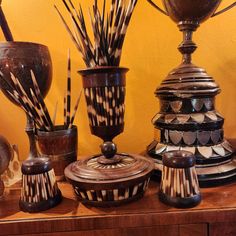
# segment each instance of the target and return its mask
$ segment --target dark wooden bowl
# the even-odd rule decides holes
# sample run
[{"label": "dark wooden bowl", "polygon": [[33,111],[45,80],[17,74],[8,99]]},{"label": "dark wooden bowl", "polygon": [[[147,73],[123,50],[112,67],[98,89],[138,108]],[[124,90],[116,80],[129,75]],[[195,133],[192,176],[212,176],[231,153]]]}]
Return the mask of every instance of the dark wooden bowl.
[{"label": "dark wooden bowl", "polygon": [[4,94],[14,103],[15,102],[9,95],[6,90],[12,91],[10,87],[5,81],[6,80],[10,82],[10,72],[14,74],[14,76],[18,78],[29,96],[31,95],[29,89],[33,87],[33,83],[32,85],[30,70],[33,70],[41,92],[44,97],[45,97],[49,90],[51,84],[52,78],[52,64],[51,59],[48,48],[45,46],[40,44],[28,42],[0,42],[0,70],[4,77],[4,79],[0,75],[0,86]]},{"label": "dark wooden bowl", "polygon": [[170,0],[162,0],[164,6],[166,10],[166,11],[173,21],[177,22],[177,23],[181,21],[196,21],[200,23],[206,20],[213,15],[216,10],[220,4],[222,0]]},{"label": "dark wooden bowl", "polygon": [[138,155],[122,154],[116,154],[116,156],[121,156],[120,161],[112,164],[100,162],[101,155],[98,155],[75,162],[66,167],[65,172],[66,179],[71,183],[79,200],[85,204],[103,207],[117,206],[126,203],[130,202],[142,197],[146,190],[152,173],[154,168],[154,164],[152,160]]}]

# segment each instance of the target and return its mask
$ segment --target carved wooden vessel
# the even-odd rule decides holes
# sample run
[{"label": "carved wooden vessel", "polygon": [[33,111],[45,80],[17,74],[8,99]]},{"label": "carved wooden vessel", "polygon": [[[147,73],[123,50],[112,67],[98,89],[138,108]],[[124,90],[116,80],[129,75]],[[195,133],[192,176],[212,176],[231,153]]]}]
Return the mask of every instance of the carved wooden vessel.
[{"label": "carved wooden vessel", "polygon": [[72,184],[77,195],[80,201],[87,204],[106,207],[107,206],[115,206],[135,200],[142,197],[148,185],[149,180],[154,167],[153,161],[137,155],[129,154],[117,153],[117,147],[111,140],[123,131],[124,127],[124,115],[125,87],[126,79],[125,75],[128,69],[116,67],[99,67],[80,71],[83,80],[83,84],[87,107],[91,133],[103,139],[104,143],[101,146],[101,154],[87,158],[69,165],[65,170],[65,175],[68,181]]},{"label": "carved wooden vessel", "polygon": [[38,212],[46,210],[55,206],[61,202],[62,196],[57,184],[54,171],[51,164],[50,160],[46,158],[33,158],[35,159],[30,159],[23,162],[21,170],[23,175],[22,180],[23,185],[21,191],[21,195],[20,199],[19,204],[21,210],[27,212]]},{"label": "carved wooden vessel", "polygon": [[65,175],[67,179],[73,186],[76,194],[81,202],[92,205],[104,207],[111,206],[117,206],[141,198],[146,190],[149,182],[154,165],[152,161],[138,155],[120,154],[115,154],[121,159],[115,163],[108,164],[104,164],[99,161],[100,155],[84,159],[71,164],[65,169]]},{"label": "carved wooden vessel", "polygon": [[40,156],[48,158],[51,160],[52,166],[55,172],[56,178],[59,181],[64,180],[64,170],[66,166],[73,162],[77,160],[78,137],[77,132],[77,126],[72,126],[72,128],[65,129],[65,126],[55,126],[53,131],[50,132],[46,131],[42,131],[38,130],[37,135],[37,139],[39,148]]},{"label": "carved wooden vessel", "polygon": [[195,158],[191,152],[183,151],[172,151],[166,152],[163,156],[163,167],[162,178],[159,192],[159,196],[160,200],[169,205],[179,208],[184,208],[193,207],[199,204],[201,200],[201,198],[195,165]]},{"label": "carved wooden vessel", "polygon": [[[11,77],[10,73],[13,73],[15,77],[17,77],[25,90],[28,96],[31,97],[30,90],[33,86],[30,71],[31,70],[33,71],[42,94],[44,98],[48,92],[51,85],[52,79],[52,64],[50,54],[48,48],[44,45],[36,43],[26,42],[18,42],[14,41],[12,42],[0,42],[0,49],[0,87],[6,97],[12,102],[17,105],[16,103],[8,93],[7,91],[12,91],[11,85],[12,85]],[[29,158],[37,157],[37,151],[35,143],[34,132],[34,126],[33,122],[30,117],[27,116],[27,124],[25,130],[29,138],[30,147]]]},{"label": "carved wooden vessel", "polygon": [[[236,179],[236,164],[233,154],[234,152],[232,147],[224,137],[223,125],[224,119],[220,113],[216,110],[215,103],[215,97],[220,91],[219,87],[211,76],[202,68],[197,66],[192,63],[191,54],[196,50],[197,46],[192,40],[192,35],[202,22],[210,17],[217,15],[233,7],[235,3],[215,14],[215,12],[221,1],[219,0],[210,1],[204,0],[197,1],[193,0],[175,0],[171,1],[163,0],[163,4],[166,11],[161,10],[174,21],[178,23],[179,30],[183,33],[183,41],[178,48],[183,56],[182,63],[176,68],[171,71],[156,90],[155,93],[160,100],[160,110],[155,116],[152,121],[155,127],[156,136],[154,141],[148,146],[147,151],[149,156],[153,157],[156,163],[157,174],[161,171],[162,165],[162,156],[165,152],[173,150],[183,150],[192,152],[196,157],[196,164],[198,177],[201,187],[220,185]],[[148,0],[155,8],[160,9],[157,5],[150,0]]]}]

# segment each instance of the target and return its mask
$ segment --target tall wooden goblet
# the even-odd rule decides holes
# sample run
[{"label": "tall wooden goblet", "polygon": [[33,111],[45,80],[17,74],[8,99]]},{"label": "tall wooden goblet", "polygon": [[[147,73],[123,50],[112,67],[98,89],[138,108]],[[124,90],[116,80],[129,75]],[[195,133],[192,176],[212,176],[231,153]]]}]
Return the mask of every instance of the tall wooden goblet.
[{"label": "tall wooden goblet", "polygon": [[116,145],[111,141],[114,137],[123,132],[124,128],[124,111],[125,89],[125,74],[129,70],[125,68],[111,67],[100,67],[102,68],[88,69],[79,72],[82,76],[85,95],[87,106],[88,114],[90,125],[91,133],[103,139],[104,143],[101,146],[101,150],[104,155],[105,156],[101,156],[100,161],[105,162],[116,162],[118,157],[114,154],[116,154]]},{"label": "tall wooden goblet", "polygon": [[[14,74],[20,81],[22,85],[29,97],[31,97],[30,90],[33,86],[31,78],[30,70],[33,70],[43,97],[45,97],[50,87],[52,79],[52,64],[51,59],[48,48],[45,46],[40,44],[28,42],[4,42],[0,44],[0,69],[1,73],[0,80],[0,85],[1,89],[8,99],[15,104],[18,105],[9,95],[6,91],[12,91],[10,84],[11,84],[10,72]],[[30,146],[29,158],[36,157],[37,155],[37,151],[35,143],[34,132],[34,125],[32,120],[27,116],[26,132],[29,138]]]},{"label": "tall wooden goblet", "polygon": [[117,153],[116,145],[111,140],[123,131],[124,127],[124,112],[125,90],[125,76],[128,69],[116,67],[99,67],[80,71],[83,80],[83,84],[87,106],[90,125],[91,133],[103,139],[104,143],[100,146],[102,154],[91,156],[73,163],[66,167],[65,171],[65,175],[67,179],[73,186],[76,194],[80,200],[84,203],[102,207],[109,206],[115,206],[135,200],[143,196],[148,184],[154,165],[152,161],[138,155],[132,154]]}]

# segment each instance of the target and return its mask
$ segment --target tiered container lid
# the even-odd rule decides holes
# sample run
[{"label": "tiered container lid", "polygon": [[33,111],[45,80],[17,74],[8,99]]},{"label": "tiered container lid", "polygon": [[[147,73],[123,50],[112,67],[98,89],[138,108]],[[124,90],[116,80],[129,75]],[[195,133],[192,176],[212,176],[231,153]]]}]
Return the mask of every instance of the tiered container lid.
[{"label": "tiered container lid", "polygon": [[158,96],[175,96],[180,97],[178,96],[187,97],[196,95],[199,96],[203,96],[207,95],[210,96],[214,96],[220,92],[219,86],[217,85],[212,77],[208,75],[205,69],[199,67],[193,64],[186,64],[184,63],[179,66],[170,72],[166,78],[157,89],[155,93]]}]

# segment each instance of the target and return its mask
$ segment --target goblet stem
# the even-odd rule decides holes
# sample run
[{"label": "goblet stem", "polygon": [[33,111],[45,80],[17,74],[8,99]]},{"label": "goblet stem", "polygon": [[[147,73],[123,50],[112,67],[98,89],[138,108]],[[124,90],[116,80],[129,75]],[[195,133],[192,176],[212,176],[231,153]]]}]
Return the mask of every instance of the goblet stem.
[{"label": "goblet stem", "polygon": [[191,62],[191,57],[192,53],[196,50],[197,46],[193,41],[192,38],[193,33],[197,28],[199,25],[196,23],[194,22],[184,21],[180,23],[179,22],[178,26],[181,32],[182,30],[183,34],[183,40],[181,44],[180,44],[178,48],[180,52],[181,52],[183,56],[182,63],[185,64],[190,64]]},{"label": "goblet stem", "polygon": [[30,147],[29,154],[27,159],[32,159],[38,157],[38,153],[36,145],[35,136],[35,129],[33,120],[27,115],[27,122],[25,130],[26,134],[27,133],[29,141]]}]

